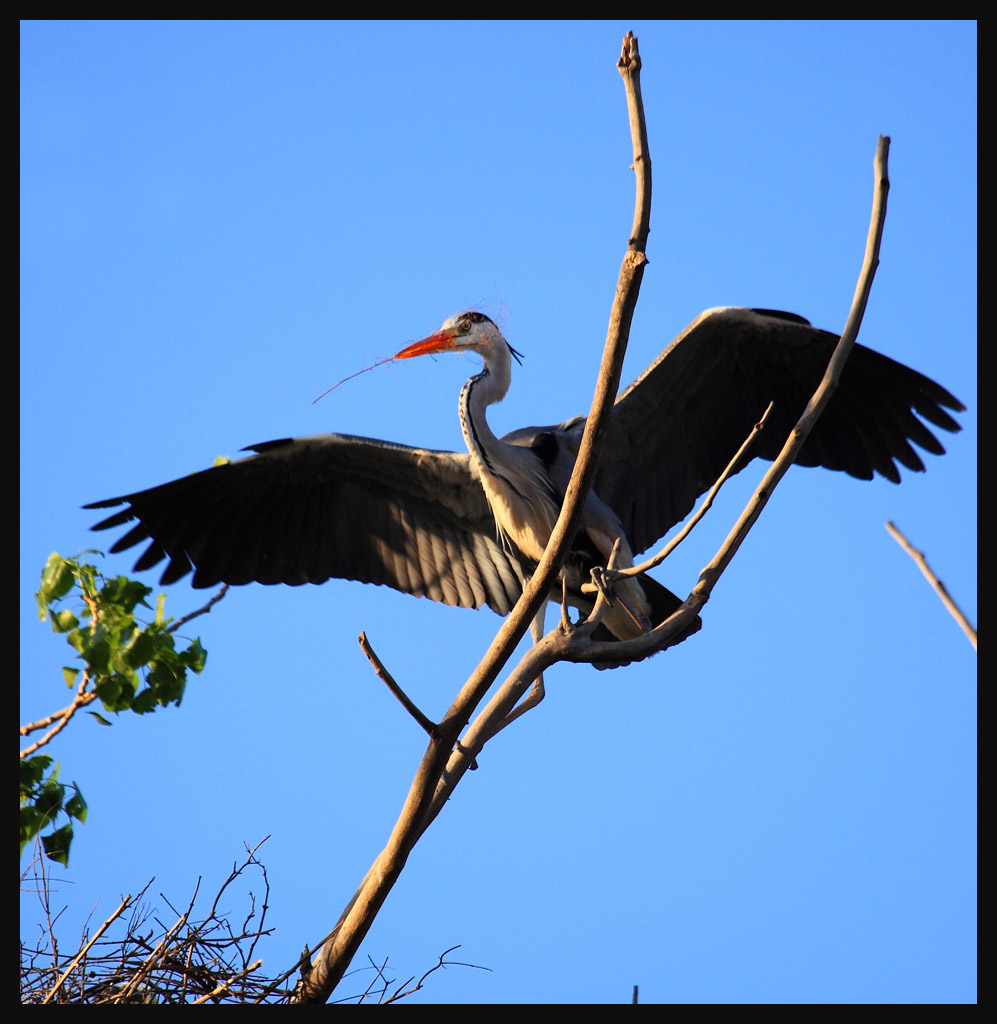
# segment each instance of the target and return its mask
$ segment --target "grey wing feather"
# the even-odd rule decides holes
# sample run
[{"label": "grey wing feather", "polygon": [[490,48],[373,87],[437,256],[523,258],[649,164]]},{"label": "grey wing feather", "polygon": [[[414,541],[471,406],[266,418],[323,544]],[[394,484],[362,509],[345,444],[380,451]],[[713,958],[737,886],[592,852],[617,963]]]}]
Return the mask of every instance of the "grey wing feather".
[{"label": "grey wing feather", "polygon": [[332,576],[388,586],[462,608],[487,605],[502,615],[508,612],[522,591],[523,567],[496,539],[494,520],[466,454],[432,451],[344,435],[320,435],[252,445],[255,455],[149,489],[87,506],[95,509],[126,505],[93,528],[110,529],[137,520],[137,524],[110,548],[114,553],[148,541],[135,567],[138,572],[170,558],[161,580],[167,585],[194,569],[193,586],[207,587],[222,583],[320,583]]},{"label": "grey wing feather", "polygon": [[[697,497],[712,485],[772,400],[775,404],[769,423],[756,442],[753,454],[770,460],[776,457],[823,375],[838,336],[812,327],[802,318],[773,311],[724,308],[706,311],[682,332],[635,382],[617,398],[595,484],[599,494],[618,514],[635,552],[644,550],[689,513]],[[952,433],[961,427],[945,410],[961,411],[965,407],[944,388],[918,372],[858,344],[850,355],[836,391],[803,447],[798,463],[843,471],[860,479],[871,479],[875,473],[899,483],[897,463],[915,472],[925,469],[911,442],[936,455],[945,450],[921,419]]]}]

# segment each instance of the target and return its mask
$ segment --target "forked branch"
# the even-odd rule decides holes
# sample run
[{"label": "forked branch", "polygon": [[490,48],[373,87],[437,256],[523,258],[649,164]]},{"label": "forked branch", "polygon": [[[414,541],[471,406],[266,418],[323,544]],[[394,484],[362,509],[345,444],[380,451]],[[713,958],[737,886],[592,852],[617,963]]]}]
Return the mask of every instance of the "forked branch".
[{"label": "forked branch", "polygon": [[878,265],[889,190],[888,169],[889,137],[879,136],[874,163],[874,192],[871,217],[864,258],[848,319],[821,382],[779,454],[764,476],[739,518],[711,562],[702,570],[699,581],[684,604],[663,623],[636,639],[611,643],[593,642],[580,633],[573,638],[573,649],[565,656],[574,661],[594,661],[612,657],[634,660],[647,656],[670,645],[687,630],[709,598],[713,589],[767,503],[778,483],[795,460],[812,428],[834,393],[846,360],[856,340]]}]

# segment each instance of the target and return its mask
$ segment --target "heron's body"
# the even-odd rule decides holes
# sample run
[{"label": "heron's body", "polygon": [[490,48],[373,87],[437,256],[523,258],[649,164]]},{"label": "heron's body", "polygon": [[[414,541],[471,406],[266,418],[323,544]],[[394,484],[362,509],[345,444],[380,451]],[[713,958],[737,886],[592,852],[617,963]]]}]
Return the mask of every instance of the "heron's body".
[{"label": "heron's body", "polygon": [[[194,568],[193,585],[321,582],[333,576],[382,584],[458,607],[488,606],[506,615],[551,538],[585,423],[581,416],[552,427],[527,428],[496,438],[484,412],[508,393],[514,352],[488,317],[471,311],[448,320],[437,333],[402,350],[396,359],[458,349],[481,353],[485,368],[463,386],[458,410],[468,453],[439,452],[346,435],[322,435],[253,445],[254,456],[87,508],[127,505],[94,527],[100,530],[139,520],[111,549],[113,553],[149,541],[135,568],[139,572],[169,557],[161,582],[170,584]],[[824,372],[837,337],[789,314],[722,307],[700,315],[617,400],[604,439],[600,461],[566,573],[570,587],[590,564],[606,564],[616,543],[618,565],[626,565],[688,514],[696,498],[715,481],[770,401],[775,403],[770,422],[752,451],[763,458],[774,458]],[[945,409],[962,410],[962,404],[936,382],[863,346],[855,346],[830,403],[806,442],[797,463],[839,470],[865,480],[877,473],[899,483],[898,463],[917,472],[925,467],[911,443],[939,455],[945,450],[921,419],[950,432],[960,428]],[[603,623],[619,638],[632,637],[679,602],[655,581],[627,582]]]},{"label": "heron's body", "polygon": [[[497,533],[509,551],[517,551],[533,563],[539,563],[556,523],[573,463],[563,458],[564,448],[558,445],[554,452],[562,458],[548,465],[536,448],[510,444],[494,435],[488,425],[484,409],[506,397],[511,381],[512,350],[488,318],[480,314],[466,314],[453,320],[456,325],[468,324],[468,340],[479,333],[481,338],[466,347],[480,347],[486,363],[482,372],[469,379],[462,389],[459,402],[460,422],[474,473],[483,490],[496,524]],[[606,563],[618,541],[617,564],[624,567],[632,566],[632,554],[618,519],[591,491],[583,511],[581,529]],[[621,639],[636,636],[649,625],[650,608],[638,583],[624,580],[618,587],[626,605],[609,607],[603,618],[608,629]],[[440,333],[399,353],[401,357],[449,348],[453,340],[447,333],[449,321]],[[625,612],[626,606],[637,611],[638,622]]]}]

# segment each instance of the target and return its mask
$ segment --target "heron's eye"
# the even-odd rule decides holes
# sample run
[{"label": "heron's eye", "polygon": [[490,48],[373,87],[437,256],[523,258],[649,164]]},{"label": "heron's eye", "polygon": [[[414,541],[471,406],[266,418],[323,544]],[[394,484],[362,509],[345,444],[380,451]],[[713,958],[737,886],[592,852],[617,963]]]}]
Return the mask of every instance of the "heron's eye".
[{"label": "heron's eye", "polygon": [[458,333],[463,334],[467,334],[470,332],[471,326],[470,322],[468,320],[464,320],[459,323],[458,328]]}]

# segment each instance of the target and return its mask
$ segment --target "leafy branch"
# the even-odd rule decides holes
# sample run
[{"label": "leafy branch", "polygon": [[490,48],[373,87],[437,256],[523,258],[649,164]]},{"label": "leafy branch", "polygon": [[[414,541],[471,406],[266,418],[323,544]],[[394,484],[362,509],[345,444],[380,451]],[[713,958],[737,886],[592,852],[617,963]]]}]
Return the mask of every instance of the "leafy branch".
[{"label": "leafy branch", "polygon": [[[66,865],[73,836],[73,820],[84,822],[88,807],[78,784],[59,782],[59,763],[37,751],[51,742],[79,710],[98,700],[105,711],[116,714],[128,710],[140,715],[181,703],[186,687],[188,670],[199,675],[205,664],[206,652],[197,638],[179,650],[173,634],[180,625],[205,612],[225,594],[223,590],[198,611],[174,623],[164,615],[165,595],[158,596],[152,622],[143,622],[135,613],[140,607],[153,611],[147,600],[153,589],[125,576],[105,578],[93,565],[52,553],[42,572],[40,589],[36,594],[40,622],[49,621],[54,633],[63,635],[83,666],[64,666],[62,672],[66,686],[76,690],[68,706],[20,727],[21,737],[46,729],[42,736],[20,751],[20,852],[46,828],[52,828],[40,841],[47,857]],[[95,710],[89,712],[98,723],[109,726],[111,721]],[[69,820],[56,827],[63,814]]]}]

